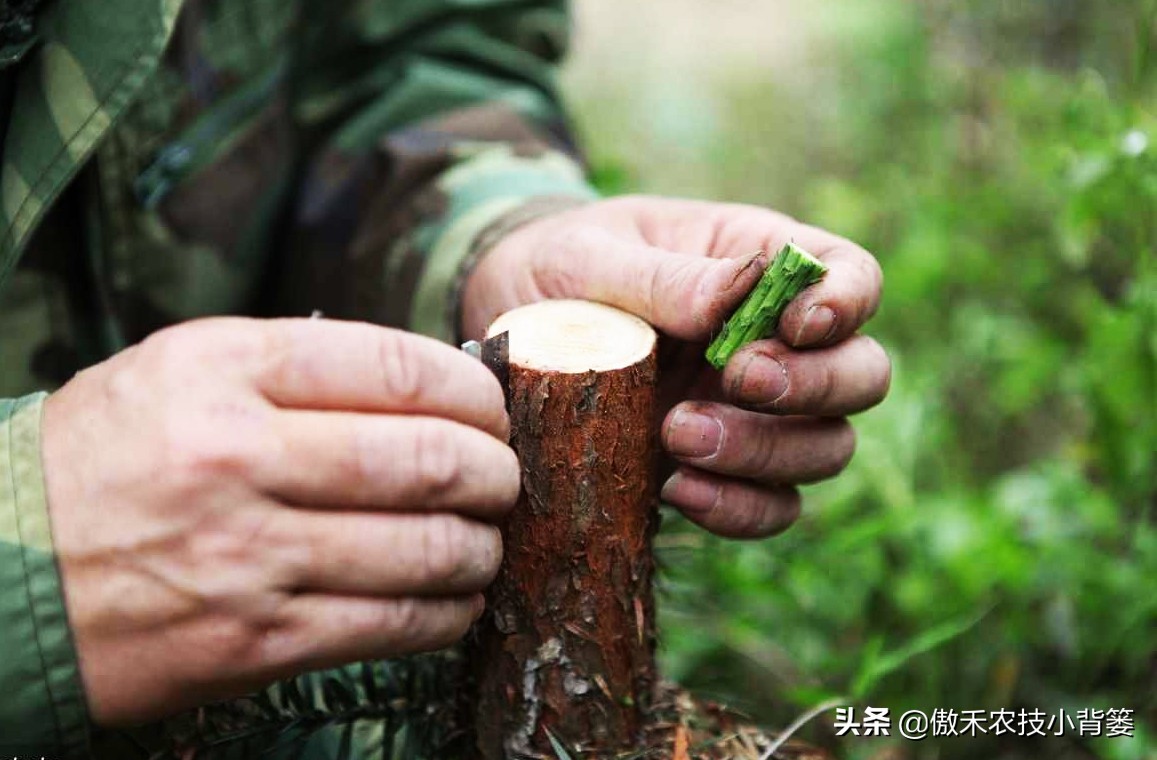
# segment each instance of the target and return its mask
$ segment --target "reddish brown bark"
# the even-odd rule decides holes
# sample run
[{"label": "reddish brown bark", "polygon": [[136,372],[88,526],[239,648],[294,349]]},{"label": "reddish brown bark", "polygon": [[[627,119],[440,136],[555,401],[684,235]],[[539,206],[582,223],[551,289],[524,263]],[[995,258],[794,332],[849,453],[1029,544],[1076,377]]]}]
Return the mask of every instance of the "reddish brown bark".
[{"label": "reddish brown bark", "polygon": [[488,611],[476,627],[469,652],[476,691],[470,701],[478,757],[488,760],[555,755],[547,730],[571,752],[603,757],[638,746],[655,684],[652,536],[657,526],[653,432],[655,352],[627,369],[570,374],[511,365],[509,394],[514,445],[523,467],[523,493],[505,528],[505,560],[498,579],[488,594]]}]

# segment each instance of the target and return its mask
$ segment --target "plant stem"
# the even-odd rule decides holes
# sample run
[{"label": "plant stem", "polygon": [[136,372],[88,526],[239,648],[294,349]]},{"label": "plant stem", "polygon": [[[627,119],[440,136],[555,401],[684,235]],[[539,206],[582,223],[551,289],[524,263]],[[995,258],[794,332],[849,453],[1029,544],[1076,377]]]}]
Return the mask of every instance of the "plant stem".
[{"label": "plant stem", "polygon": [[758,283],[732,316],[728,319],[719,335],[713,340],[706,352],[706,359],[717,369],[722,369],[734,353],[749,343],[766,337],[774,333],[781,315],[789,303],[803,290],[821,279],[827,271],[827,267],[806,251],[792,243],[787,243],[765,270]]}]

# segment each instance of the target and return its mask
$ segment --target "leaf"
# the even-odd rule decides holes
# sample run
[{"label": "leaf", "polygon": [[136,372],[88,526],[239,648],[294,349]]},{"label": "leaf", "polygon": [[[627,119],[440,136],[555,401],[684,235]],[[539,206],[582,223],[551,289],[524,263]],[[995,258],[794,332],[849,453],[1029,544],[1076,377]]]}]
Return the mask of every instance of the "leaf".
[{"label": "leaf", "polygon": [[882,654],[882,639],[874,639],[869,643],[864,662],[851,690],[851,695],[854,701],[862,700],[878,681],[901,667],[914,658],[930,651],[958,637],[975,626],[992,611],[992,606],[980,613],[948,620],[923,632],[898,649]]},{"label": "leaf", "polygon": [[344,672],[339,671],[325,676],[322,681],[321,694],[322,705],[330,712],[339,713],[354,709],[358,704],[357,696],[353,689],[343,680],[346,676]]},{"label": "leaf", "polygon": [[548,727],[544,726],[544,730],[558,759],[559,760],[574,760],[559,740]]},{"label": "leaf", "polygon": [[350,721],[343,726],[340,741],[335,760],[352,760],[353,756],[353,740],[354,722]]},{"label": "leaf", "polygon": [[375,675],[374,665],[369,662],[363,662],[360,666],[360,676],[366,699],[370,704],[379,704],[381,699]]}]

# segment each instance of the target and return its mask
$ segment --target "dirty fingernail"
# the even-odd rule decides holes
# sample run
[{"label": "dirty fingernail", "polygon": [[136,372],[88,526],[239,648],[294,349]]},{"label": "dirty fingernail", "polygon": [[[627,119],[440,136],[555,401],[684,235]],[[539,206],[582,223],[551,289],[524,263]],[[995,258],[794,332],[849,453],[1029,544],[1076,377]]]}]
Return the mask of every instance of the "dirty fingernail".
[{"label": "dirty fingernail", "polygon": [[678,506],[682,512],[709,513],[714,509],[720,497],[721,485],[708,478],[689,475],[682,472],[677,472],[667,480],[661,491],[660,498],[664,501]]},{"label": "dirty fingernail", "polygon": [[836,314],[832,309],[824,305],[814,305],[808,309],[793,341],[793,345],[809,345],[821,342],[829,337],[834,333],[836,326]]},{"label": "dirty fingernail", "polygon": [[718,452],[721,443],[723,431],[721,423],[715,418],[701,413],[679,410],[672,419],[667,432],[667,448],[673,455],[696,458],[712,456]]},{"label": "dirty fingernail", "polygon": [[761,353],[753,353],[747,360],[740,372],[739,380],[736,385],[736,395],[740,401],[752,404],[773,404],[781,399],[788,391],[789,379],[786,366],[777,358]]}]

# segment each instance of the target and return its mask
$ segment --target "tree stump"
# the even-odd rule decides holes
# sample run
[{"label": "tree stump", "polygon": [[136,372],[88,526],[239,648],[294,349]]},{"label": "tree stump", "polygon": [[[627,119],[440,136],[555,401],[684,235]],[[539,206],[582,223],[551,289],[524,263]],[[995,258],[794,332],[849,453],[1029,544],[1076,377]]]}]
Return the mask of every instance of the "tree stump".
[{"label": "tree stump", "polygon": [[778,745],[774,736],[723,705],[697,699],[676,684],[660,682],[656,668],[652,538],[658,526],[656,470],[656,333],[646,322],[613,308],[584,301],[547,301],[515,309],[496,320],[487,335],[509,334],[508,403],[512,426],[512,444],[521,459],[523,491],[504,528],[505,557],[499,575],[487,593],[487,611],[473,629],[467,644],[468,687],[463,689],[458,737],[469,760],[639,760],[832,760],[827,753],[794,740]]},{"label": "tree stump", "polygon": [[656,332],[642,320],[611,307],[582,301],[545,301],[516,309],[500,317],[489,329],[490,336],[509,331],[510,357],[508,393],[513,445],[521,461],[524,491],[504,528],[505,558],[498,578],[488,593],[487,612],[475,627],[468,653],[475,691],[470,702],[477,757],[487,760],[556,756],[555,742],[577,756],[612,757],[640,746],[655,688],[653,573],[652,538],[658,523],[655,469]]}]

